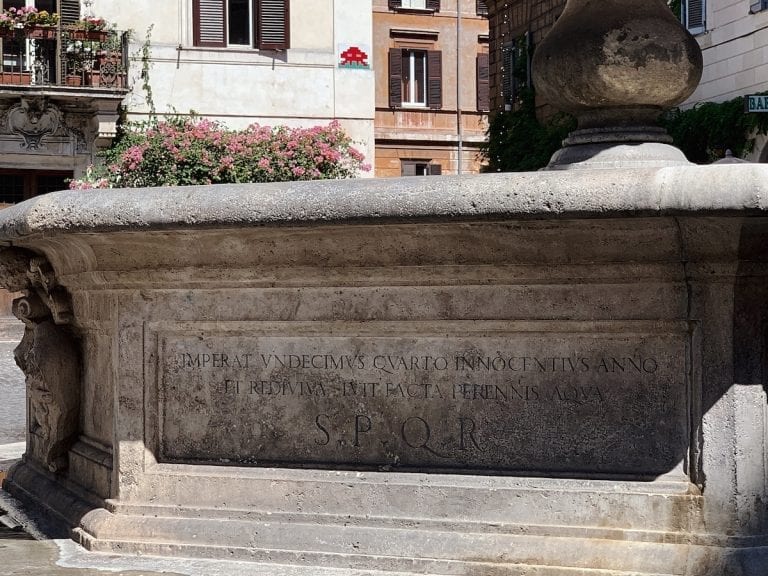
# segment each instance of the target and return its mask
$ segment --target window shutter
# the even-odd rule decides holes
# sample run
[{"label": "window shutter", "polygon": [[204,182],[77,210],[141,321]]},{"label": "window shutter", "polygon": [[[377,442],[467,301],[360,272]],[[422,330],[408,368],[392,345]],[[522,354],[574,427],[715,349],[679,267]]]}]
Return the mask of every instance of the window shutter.
[{"label": "window shutter", "polygon": [[193,0],[194,42],[194,46],[209,47],[222,47],[226,46],[226,25],[225,0]]},{"label": "window shutter", "polygon": [[441,51],[427,51],[427,104],[430,109],[438,109],[442,108],[442,76]]},{"label": "window shutter", "polygon": [[442,173],[442,168],[440,164],[430,164],[429,167],[429,175],[441,175]]},{"label": "window shutter", "polygon": [[440,8],[440,0],[426,0],[426,8],[432,10],[436,12],[439,12]]},{"label": "window shutter", "polygon": [[685,4],[686,22],[686,26],[689,31],[694,34],[705,32],[705,0],[687,0]]},{"label": "window shutter", "polygon": [[502,67],[501,71],[502,81],[502,98],[505,109],[508,110],[514,102],[514,80],[513,76],[514,66],[514,43],[505,43],[502,49]]},{"label": "window shutter", "polygon": [[402,4],[401,0],[389,0],[389,9],[393,10],[396,9],[400,8]]},{"label": "window shutter", "polygon": [[59,13],[61,26],[65,26],[71,24],[80,18],[80,4],[79,0],[59,0]]},{"label": "window shutter", "polygon": [[486,0],[476,0],[476,13],[479,15],[483,15],[487,16],[488,14],[488,9]]},{"label": "window shutter", "polygon": [[479,111],[486,112],[490,110],[490,96],[489,73],[489,54],[478,54],[477,59],[477,110]]},{"label": "window shutter", "polygon": [[260,0],[258,10],[258,39],[257,48],[264,50],[283,50],[289,48],[289,0]]},{"label": "window shutter", "polygon": [[390,108],[402,108],[402,49],[392,47],[389,51],[389,104]]}]

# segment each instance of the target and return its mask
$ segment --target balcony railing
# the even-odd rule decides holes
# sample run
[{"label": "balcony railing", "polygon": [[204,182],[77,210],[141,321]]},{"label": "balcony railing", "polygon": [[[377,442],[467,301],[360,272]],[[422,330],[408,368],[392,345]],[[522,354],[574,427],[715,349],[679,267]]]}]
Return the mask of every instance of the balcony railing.
[{"label": "balcony railing", "polygon": [[0,87],[10,85],[50,86],[55,87],[64,86],[90,88],[105,90],[125,90],[128,65],[128,34],[118,31],[92,31],[60,29],[56,27],[39,27],[14,30],[0,30],[2,65],[0,73]]}]

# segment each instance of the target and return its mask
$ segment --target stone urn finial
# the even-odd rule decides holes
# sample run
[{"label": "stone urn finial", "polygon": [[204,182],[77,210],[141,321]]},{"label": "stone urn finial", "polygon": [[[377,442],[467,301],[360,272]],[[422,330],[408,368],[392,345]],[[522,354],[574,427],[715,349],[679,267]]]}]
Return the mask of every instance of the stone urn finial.
[{"label": "stone urn finial", "polygon": [[672,139],[655,123],[664,110],[682,102],[694,91],[700,79],[703,65],[700,48],[695,40],[673,15],[664,0],[568,0],[562,15],[535,52],[533,62],[533,80],[538,94],[554,107],[572,114],[577,118],[579,129],[572,133],[550,163],[550,169],[566,169],[582,167],[660,166],[688,163],[681,152],[670,145]]}]

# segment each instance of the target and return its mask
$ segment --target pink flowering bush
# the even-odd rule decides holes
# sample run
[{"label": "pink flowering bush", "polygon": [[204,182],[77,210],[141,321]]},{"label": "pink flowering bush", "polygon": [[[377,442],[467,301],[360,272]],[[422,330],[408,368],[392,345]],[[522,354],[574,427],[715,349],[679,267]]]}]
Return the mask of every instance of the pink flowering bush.
[{"label": "pink flowering bush", "polygon": [[150,124],[128,125],[118,140],[104,154],[104,164],[89,170],[83,178],[71,181],[70,188],[134,187],[305,180],[350,178],[370,169],[360,152],[352,146],[352,141],[335,121],[326,126],[307,128],[268,127],[253,125],[243,130],[228,130],[208,119],[178,117]]}]

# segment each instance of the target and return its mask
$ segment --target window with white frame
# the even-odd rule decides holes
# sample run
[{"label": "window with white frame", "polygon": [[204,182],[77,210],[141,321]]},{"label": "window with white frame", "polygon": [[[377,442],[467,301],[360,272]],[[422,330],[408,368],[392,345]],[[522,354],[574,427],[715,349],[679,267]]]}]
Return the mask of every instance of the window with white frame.
[{"label": "window with white frame", "polygon": [[[32,41],[19,38],[13,39],[9,38],[3,40],[2,53],[2,65],[3,71],[18,72],[31,70],[34,66],[35,55]],[[59,8],[57,0],[2,0],[2,9],[7,10],[33,7],[40,11],[46,11],[50,13],[59,13]],[[49,52],[46,58],[37,59],[39,65],[51,67],[55,66],[53,59],[53,53]],[[65,7],[72,2],[62,1],[62,5]]]},{"label": "window with white frame", "polygon": [[759,0],[757,1],[752,1],[750,5],[750,13],[754,14],[755,13],[763,11],[768,9],[768,0]]},{"label": "window with white frame", "polygon": [[423,50],[402,50],[402,102],[403,106],[426,106],[427,62],[427,51]]},{"label": "window with white frame", "polygon": [[391,48],[389,52],[389,102],[391,108],[412,107],[424,107],[432,109],[440,109],[442,105],[442,60],[441,51],[410,48]]},{"label": "window with white frame", "polygon": [[265,50],[283,50],[289,48],[290,41],[289,26],[289,0],[193,0],[194,46],[207,47],[247,46]]},{"label": "window with white frame", "polygon": [[427,10],[437,12],[440,10],[440,0],[389,0],[388,4],[390,9],[395,10]]}]

